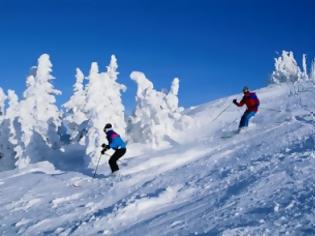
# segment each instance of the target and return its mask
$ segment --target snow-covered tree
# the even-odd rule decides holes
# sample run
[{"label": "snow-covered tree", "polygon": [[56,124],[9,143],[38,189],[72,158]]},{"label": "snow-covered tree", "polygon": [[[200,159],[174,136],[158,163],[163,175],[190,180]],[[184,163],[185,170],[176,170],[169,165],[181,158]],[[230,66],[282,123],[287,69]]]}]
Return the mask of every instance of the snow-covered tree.
[{"label": "snow-covered tree", "polygon": [[[126,86],[119,83],[117,83],[119,72],[117,71],[118,67],[116,55],[112,55],[111,58],[109,65],[107,67],[107,72],[103,74],[101,74],[101,78],[103,75],[105,83],[105,86],[108,86],[107,97],[110,102],[107,107],[110,107],[110,111],[106,118],[107,119],[109,120],[109,123],[112,123],[116,130],[124,137],[126,132],[126,129],[127,125],[125,119],[125,109],[123,104],[122,103],[121,94],[127,90]],[[106,79],[106,75],[108,76],[109,80]]]},{"label": "snow-covered tree", "polygon": [[6,110],[6,118],[10,118],[17,117],[19,113],[18,107],[19,103],[18,101],[18,97],[15,92],[14,90],[8,90],[8,97],[7,95],[8,101],[8,106]]},{"label": "snow-covered tree", "polygon": [[310,75],[310,79],[314,81],[315,81],[315,57],[312,62]]},{"label": "snow-covered tree", "polygon": [[20,115],[18,120],[19,124],[17,132],[20,132],[18,145],[16,148],[17,167],[23,167],[33,161],[43,159],[45,154],[43,150],[48,147],[55,147],[59,145],[59,138],[57,132],[60,122],[60,112],[55,104],[56,100],[55,96],[60,94],[61,92],[55,89],[51,83],[54,78],[51,74],[52,70],[52,66],[48,54],[44,54],[39,57],[37,67],[33,67],[30,75],[27,79],[27,87],[23,95],[23,100],[21,100],[19,107]]},{"label": "snow-covered tree", "polygon": [[76,81],[73,87],[73,94],[70,98],[68,102],[63,105],[64,110],[63,117],[63,125],[65,126],[67,134],[69,134],[71,140],[78,140],[82,135],[83,130],[82,129],[82,124],[87,121],[86,100],[86,91],[83,84],[85,77],[81,70],[78,67],[76,70]]},{"label": "snow-covered tree", "polygon": [[[0,161],[0,165],[4,166],[3,162],[4,163],[3,159],[4,155],[4,150],[6,145],[5,144],[7,141],[7,134],[5,129],[4,128],[4,121],[3,123],[4,118],[5,102],[7,97],[2,88],[0,86],[0,157],[1,157]],[[2,170],[4,169],[0,167],[0,170]]]},{"label": "snow-covered tree", "polygon": [[8,90],[8,106],[6,110],[4,119],[1,125],[0,142],[0,151],[3,158],[1,160],[1,170],[14,168],[15,164],[15,156],[16,154],[15,149],[18,143],[16,130],[17,120],[19,116],[19,105],[17,96],[13,90]]},{"label": "snow-covered tree", "polygon": [[106,72],[99,72],[98,64],[95,62],[92,63],[88,78],[89,82],[87,86],[87,93],[86,106],[88,122],[87,128],[86,147],[86,154],[91,157],[91,165],[96,164],[100,150],[101,144],[105,142],[105,136],[103,129],[106,123],[111,123],[115,129],[124,137],[125,135],[126,124],[124,116],[124,106],[122,105],[121,94],[126,88],[125,86],[116,82],[118,74],[117,69],[118,69],[116,57],[113,55]]},{"label": "snow-covered tree", "polygon": [[0,86],[0,125],[1,123],[1,122],[4,116],[5,104],[6,96],[2,88]]},{"label": "snow-covered tree", "polygon": [[133,71],[130,76],[137,84],[136,108],[132,117],[130,117],[130,124],[129,128],[130,140],[136,142],[143,142],[151,144],[154,147],[158,147],[164,144],[170,138],[174,138],[175,133],[186,125],[188,126],[191,121],[191,118],[183,114],[183,108],[178,107],[178,102],[179,78],[174,79],[170,90],[167,94],[154,89],[152,82],[141,72]]},{"label": "snow-covered tree", "polygon": [[167,107],[169,111],[169,115],[172,119],[174,122],[174,128],[177,130],[181,130],[190,126],[193,122],[192,118],[188,116],[183,114],[184,108],[179,106],[178,92],[179,90],[179,82],[180,82],[178,78],[175,78],[172,83],[169,93],[166,95],[165,99]]},{"label": "snow-covered tree", "polygon": [[295,82],[301,79],[302,77],[302,73],[294,57],[293,52],[282,51],[282,55],[279,57],[275,59],[275,69],[271,77],[271,83],[276,83],[276,84],[284,82]]},{"label": "snow-covered tree", "polygon": [[307,61],[306,54],[303,54],[302,59],[302,68],[301,79],[304,80],[308,80],[309,78],[307,70]]},{"label": "snow-covered tree", "polygon": [[116,81],[118,78],[119,72],[117,70],[118,68],[117,59],[115,55],[111,55],[111,59],[109,65],[107,67],[107,74],[111,80],[112,80]]},{"label": "snow-covered tree", "polygon": [[162,114],[162,109],[161,105],[163,102],[163,94],[153,89],[153,83],[145,77],[145,75],[141,72],[133,71],[129,77],[137,83],[136,104],[136,108],[132,117],[130,117],[129,132],[129,137],[130,141],[139,142],[152,143],[152,145],[157,145],[162,138],[160,135],[163,136],[163,134],[158,132],[156,128],[160,122],[161,118],[158,114]]}]

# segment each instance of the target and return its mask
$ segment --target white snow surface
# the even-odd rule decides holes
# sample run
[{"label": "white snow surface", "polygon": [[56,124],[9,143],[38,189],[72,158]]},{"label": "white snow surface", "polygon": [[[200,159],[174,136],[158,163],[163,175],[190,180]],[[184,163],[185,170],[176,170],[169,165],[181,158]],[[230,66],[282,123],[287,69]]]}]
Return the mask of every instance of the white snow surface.
[{"label": "white snow surface", "polygon": [[[41,162],[30,165],[26,168],[0,172],[0,235],[175,235],[315,235],[315,117],[313,112],[315,108],[314,83],[310,80],[305,82],[276,84],[256,91],[261,103],[260,110],[247,129],[239,134],[226,138],[221,138],[237,128],[243,110],[232,105],[232,98],[240,98],[241,94],[216,100],[184,111],[195,120],[195,125],[181,133],[181,141],[162,150],[153,150],[139,144],[129,144],[127,154],[118,162],[121,168],[120,175],[110,176],[107,162],[108,156],[104,156],[95,178],[93,178],[94,170],[83,165],[82,159],[84,151],[74,146],[56,156],[50,158],[51,162]],[[225,107],[229,107],[219,118],[215,119]],[[63,163],[55,162],[56,158],[62,158]]]}]

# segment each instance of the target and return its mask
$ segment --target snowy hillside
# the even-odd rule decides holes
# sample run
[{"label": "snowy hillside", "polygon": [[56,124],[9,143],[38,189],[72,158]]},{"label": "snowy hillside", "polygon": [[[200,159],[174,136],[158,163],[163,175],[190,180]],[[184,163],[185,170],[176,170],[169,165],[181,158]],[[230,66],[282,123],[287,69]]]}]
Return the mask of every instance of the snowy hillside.
[{"label": "snowy hillside", "polygon": [[[63,162],[54,162],[57,157],[47,152],[50,162],[46,161],[29,165],[25,168],[0,172],[0,235],[280,235],[284,234],[297,235],[315,234],[315,113],[315,87],[313,81],[302,82],[273,85],[256,91],[261,101],[260,109],[247,130],[229,138],[222,138],[227,134],[236,129],[243,111],[232,104],[233,98],[241,98],[241,94],[217,100],[188,110],[186,114],[194,119],[194,126],[176,134],[180,138],[169,147],[154,151],[145,145],[135,144],[129,146],[127,154],[119,162],[121,169],[121,176],[109,176],[109,167],[105,156],[96,177],[92,179],[94,170],[88,169],[80,157],[85,152],[71,145],[66,152],[60,151],[59,156],[63,158]],[[224,108],[228,108],[219,118],[215,119]]]}]

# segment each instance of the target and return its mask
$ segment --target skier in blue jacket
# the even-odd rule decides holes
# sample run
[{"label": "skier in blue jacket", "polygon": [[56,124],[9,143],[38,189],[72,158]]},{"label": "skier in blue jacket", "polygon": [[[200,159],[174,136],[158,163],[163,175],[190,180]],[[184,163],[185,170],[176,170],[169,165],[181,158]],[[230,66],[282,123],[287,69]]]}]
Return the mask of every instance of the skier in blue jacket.
[{"label": "skier in blue jacket", "polygon": [[115,150],[114,154],[110,157],[109,162],[110,167],[112,172],[113,173],[119,170],[119,168],[117,164],[117,160],[123,156],[126,152],[126,145],[125,143],[117,133],[113,131],[112,126],[109,122],[108,124],[106,124],[104,128],[104,132],[106,133],[106,137],[108,141],[108,145],[106,144],[102,144],[103,151],[102,149],[101,153],[104,154],[109,149],[113,149]]}]

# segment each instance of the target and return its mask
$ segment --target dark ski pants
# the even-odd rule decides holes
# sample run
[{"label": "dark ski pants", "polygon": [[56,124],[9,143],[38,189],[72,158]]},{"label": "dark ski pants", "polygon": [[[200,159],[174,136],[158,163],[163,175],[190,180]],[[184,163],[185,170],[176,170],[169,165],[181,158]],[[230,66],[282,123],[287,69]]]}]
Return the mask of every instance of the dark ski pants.
[{"label": "dark ski pants", "polygon": [[249,123],[250,117],[251,119],[254,115],[255,117],[256,112],[250,111],[245,111],[241,119],[239,126],[239,128],[247,127]]},{"label": "dark ski pants", "polygon": [[119,168],[117,164],[117,160],[121,158],[126,152],[126,148],[123,148],[115,150],[114,154],[110,157],[109,162],[108,162],[112,171],[112,173],[119,170]]}]

